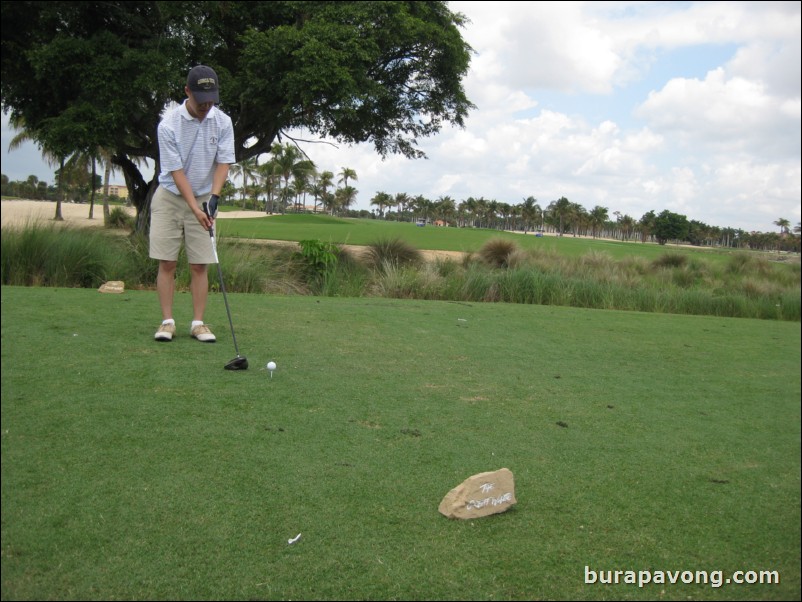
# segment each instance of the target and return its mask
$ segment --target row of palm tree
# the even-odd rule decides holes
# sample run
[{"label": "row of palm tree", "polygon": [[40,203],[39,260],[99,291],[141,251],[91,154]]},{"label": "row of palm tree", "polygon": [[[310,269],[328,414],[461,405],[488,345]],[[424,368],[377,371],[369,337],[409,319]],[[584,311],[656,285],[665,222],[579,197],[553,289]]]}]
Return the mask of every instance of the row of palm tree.
[{"label": "row of palm tree", "polygon": [[[654,242],[655,223],[659,216],[651,210],[638,219],[618,211],[613,212],[614,219],[610,216],[608,208],[597,205],[590,210],[563,197],[543,208],[531,195],[519,204],[510,204],[482,198],[469,198],[459,203],[449,196],[442,196],[433,202],[420,195],[413,197],[405,193],[390,194],[379,191],[370,202],[381,218],[403,220],[423,220],[428,223],[439,223],[461,227],[469,226],[505,230],[550,232],[558,235],[589,236],[595,238],[608,238],[626,241]],[[789,220],[782,218],[774,223],[781,228],[780,233],[747,232],[739,229],[710,226],[695,220],[688,222],[688,241],[699,246],[745,247],[762,249],[799,251],[800,223],[794,229],[795,236],[791,236]]]},{"label": "row of palm tree", "polygon": [[[534,197],[528,197],[519,204],[513,204],[480,198],[471,197],[459,203],[449,196],[442,196],[433,202],[420,195],[412,197],[402,192],[393,196],[380,192],[371,201],[371,205],[377,206],[380,216],[384,217],[384,208],[399,207],[397,212],[388,211],[386,218],[391,219],[422,219],[428,222],[438,222],[459,227],[475,227],[506,230],[531,231],[538,230],[555,232],[560,235],[567,233],[577,235],[609,238],[611,234],[607,207],[596,206],[589,212],[583,207],[563,197],[542,208]],[[634,236],[636,222],[632,217],[615,212],[619,219],[616,223],[617,238],[628,240]]]},{"label": "row of palm tree", "polygon": [[[344,166],[339,173],[337,183],[341,186],[335,187],[335,174],[330,171],[318,171],[316,166],[296,145],[274,143],[267,161],[260,164],[257,157],[244,160],[231,166],[230,175],[241,178],[240,203],[243,208],[255,208],[254,205],[268,213],[301,212],[306,210],[309,194],[313,200],[312,210],[318,212],[318,206],[332,215],[347,211],[356,201],[358,191],[349,183],[358,180],[355,170]],[[237,192],[233,186],[227,189],[229,193]]]}]

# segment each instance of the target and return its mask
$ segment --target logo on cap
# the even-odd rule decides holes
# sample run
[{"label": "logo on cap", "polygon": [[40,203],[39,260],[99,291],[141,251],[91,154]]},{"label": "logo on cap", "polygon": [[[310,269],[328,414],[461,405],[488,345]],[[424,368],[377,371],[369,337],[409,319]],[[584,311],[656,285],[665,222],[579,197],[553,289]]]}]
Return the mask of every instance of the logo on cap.
[{"label": "logo on cap", "polygon": [[214,70],[207,66],[203,65],[198,65],[189,72],[187,85],[194,95],[199,103],[213,102],[215,103],[219,102],[218,89],[218,79]]}]

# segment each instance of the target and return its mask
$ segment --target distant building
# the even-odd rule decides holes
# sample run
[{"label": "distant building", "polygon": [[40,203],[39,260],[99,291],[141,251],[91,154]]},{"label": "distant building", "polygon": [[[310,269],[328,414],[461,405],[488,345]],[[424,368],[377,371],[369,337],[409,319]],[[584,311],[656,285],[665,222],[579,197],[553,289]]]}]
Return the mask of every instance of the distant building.
[{"label": "distant building", "polygon": [[[124,200],[128,200],[128,191],[127,186],[123,185],[113,184],[109,184],[109,196],[115,196],[120,198]],[[96,190],[96,194],[103,195],[104,189],[102,186]]]}]

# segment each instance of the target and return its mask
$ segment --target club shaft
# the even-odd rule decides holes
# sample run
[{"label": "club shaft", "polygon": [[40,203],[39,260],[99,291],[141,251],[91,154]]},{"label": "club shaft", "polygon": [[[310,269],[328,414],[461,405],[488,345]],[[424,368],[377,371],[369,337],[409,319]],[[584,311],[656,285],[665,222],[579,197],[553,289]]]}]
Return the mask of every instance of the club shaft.
[{"label": "club shaft", "polygon": [[217,268],[221,291],[223,295],[228,319],[237,357],[240,357],[229,305],[227,300],[227,296],[221,267],[219,261],[216,248],[216,242],[213,229],[210,229],[210,236]]}]

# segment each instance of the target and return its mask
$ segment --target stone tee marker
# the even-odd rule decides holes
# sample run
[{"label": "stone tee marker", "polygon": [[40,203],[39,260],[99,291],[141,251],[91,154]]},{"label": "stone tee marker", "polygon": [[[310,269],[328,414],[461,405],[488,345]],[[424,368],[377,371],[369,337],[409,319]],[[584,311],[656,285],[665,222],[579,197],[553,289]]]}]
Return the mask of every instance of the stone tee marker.
[{"label": "stone tee marker", "polygon": [[514,490],[514,480],[512,472],[505,467],[495,471],[479,473],[470,477],[449,492],[443,499],[439,506],[439,512],[448,518],[463,519],[473,519],[504,512],[517,503]]},{"label": "stone tee marker", "polygon": [[109,281],[101,285],[98,289],[100,293],[114,293],[116,294],[123,293],[125,289],[123,281]]}]

